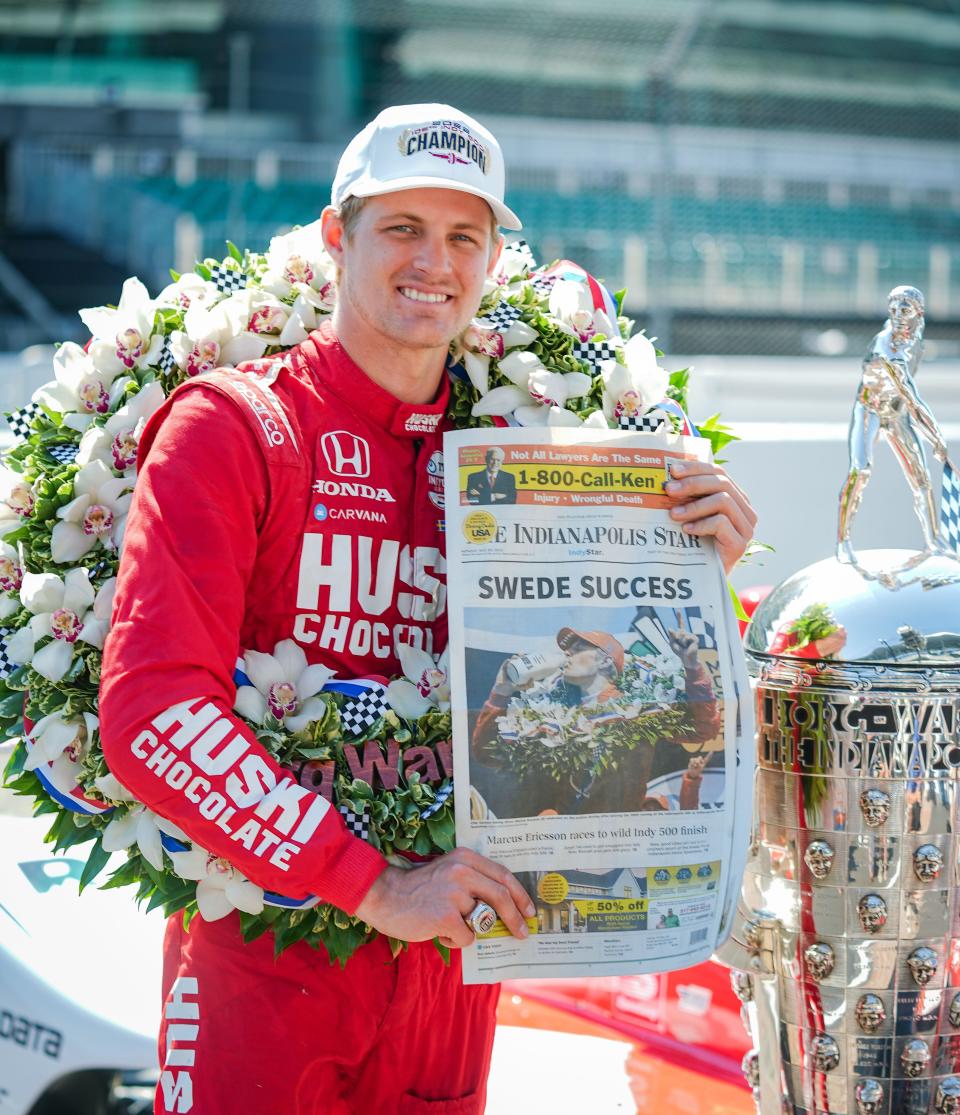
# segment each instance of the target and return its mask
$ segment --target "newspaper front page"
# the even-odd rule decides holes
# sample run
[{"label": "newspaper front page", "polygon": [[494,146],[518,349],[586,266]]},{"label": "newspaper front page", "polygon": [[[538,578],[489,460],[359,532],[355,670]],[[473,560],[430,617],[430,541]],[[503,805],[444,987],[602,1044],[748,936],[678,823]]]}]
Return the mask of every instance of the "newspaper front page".
[{"label": "newspaper front page", "polygon": [[752,773],[751,703],[726,582],[712,544],[688,535],[669,517],[670,500],[662,491],[672,461],[708,458],[710,445],[702,439],[616,432],[528,428],[466,431],[446,435],[444,452],[451,667],[458,842],[501,862],[516,874],[537,905],[527,941],[515,940],[500,923],[463,954],[465,983],[490,982],[506,978],[644,973],[687,967],[708,958],[724,935],[742,872]]}]

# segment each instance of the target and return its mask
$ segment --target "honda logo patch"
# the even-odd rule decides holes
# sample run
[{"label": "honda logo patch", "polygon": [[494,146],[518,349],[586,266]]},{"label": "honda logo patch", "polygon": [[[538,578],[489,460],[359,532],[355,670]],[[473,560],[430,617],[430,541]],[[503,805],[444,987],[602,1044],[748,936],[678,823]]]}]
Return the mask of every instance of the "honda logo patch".
[{"label": "honda logo patch", "polygon": [[370,455],[368,441],[344,430],[327,432],[321,438],[321,448],[328,466],[334,475],[361,478],[367,477],[370,472]]}]

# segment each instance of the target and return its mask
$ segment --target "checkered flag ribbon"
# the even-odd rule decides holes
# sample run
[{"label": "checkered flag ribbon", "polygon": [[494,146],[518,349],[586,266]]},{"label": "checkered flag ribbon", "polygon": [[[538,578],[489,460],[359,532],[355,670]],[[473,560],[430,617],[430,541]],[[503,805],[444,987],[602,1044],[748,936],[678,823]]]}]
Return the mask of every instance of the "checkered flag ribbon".
[{"label": "checkered flag ribbon", "polygon": [[79,446],[72,444],[58,444],[45,447],[47,452],[61,465],[66,465],[72,463],[75,459],[77,455]]},{"label": "checkered flag ribbon", "polygon": [[339,805],[338,810],[349,832],[360,839],[367,840],[370,832],[370,817],[368,813],[357,814],[353,812],[345,805]]},{"label": "checkered flag ribbon", "polygon": [[236,267],[230,267],[223,265],[215,265],[210,270],[210,279],[220,292],[229,294],[245,288],[247,284],[247,276]]},{"label": "checkered flag ribbon", "polygon": [[372,683],[367,690],[355,697],[351,697],[342,704],[339,711],[341,724],[347,734],[355,736],[373,728],[389,708],[386,693],[386,687],[378,683]]},{"label": "checkered flag ribbon", "polygon": [[11,675],[18,667],[15,663],[11,662],[7,655],[7,639],[14,633],[14,629],[10,628],[0,628],[0,679],[5,679]]},{"label": "checkered flag ribbon", "polygon": [[684,611],[690,633],[696,636],[698,641],[698,649],[703,650],[716,650],[717,646],[714,627],[704,619],[700,607],[686,607]]},{"label": "checkered flag ribbon", "polygon": [[487,315],[477,319],[478,324],[484,327],[493,329],[499,332],[507,328],[521,316],[521,309],[502,299]]},{"label": "checkered flag ribbon", "polygon": [[538,275],[532,279],[531,286],[541,294],[545,294],[549,292],[555,284],[557,277],[556,275]]},{"label": "checkered flag ribbon", "polygon": [[164,340],[160,354],[157,360],[157,365],[163,373],[169,375],[177,366],[176,360],[173,353],[171,339],[168,335]]},{"label": "checkered flag ribbon", "polygon": [[530,272],[536,267],[536,261],[527,240],[520,239],[504,245],[503,251],[513,253],[518,259],[518,261],[526,265]]},{"label": "checkered flag ribbon", "polygon": [[32,432],[32,425],[33,419],[42,413],[42,409],[38,403],[31,402],[23,408],[9,413],[6,417],[7,422],[15,437],[21,439],[27,438]]},{"label": "checkered flag ribbon", "polygon": [[447,782],[438,789],[434,800],[421,814],[422,819],[426,819],[435,814],[439,811],[452,794],[454,788],[452,782]]},{"label": "checkered flag ribbon", "polygon": [[611,360],[616,360],[619,348],[606,341],[594,342],[575,342],[572,348],[572,355],[589,363],[592,367],[599,369],[604,362]]},{"label": "checkered flag ribbon", "polygon": [[960,479],[949,459],[944,464],[942,477],[940,531],[942,542],[960,556]]},{"label": "checkered flag ribbon", "polygon": [[618,428],[637,432],[654,433],[660,429],[666,419],[664,412],[654,409],[643,415],[628,415],[624,414],[617,417]]}]

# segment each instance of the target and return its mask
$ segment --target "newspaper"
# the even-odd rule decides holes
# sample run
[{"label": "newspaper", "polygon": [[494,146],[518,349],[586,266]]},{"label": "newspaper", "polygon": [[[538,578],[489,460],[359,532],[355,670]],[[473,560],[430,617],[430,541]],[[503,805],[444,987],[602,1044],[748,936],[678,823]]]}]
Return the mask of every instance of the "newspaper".
[{"label": "newspaper", "polygon": [[537,906],[526,941],[517,940],[499,923],[463,955],[465,983],[485,983],[507,978],[627,974],[679,969],[706,960],[727,934],[742,876],[751,806],[753,735],[749,689],[726,580],[711,541],[685,534],[668,513],[672,503],[662,490],[672,462],[710,458],[705,439],[599,430],[529,428],[464,431],[446,435],[444,458],[457,842],[503,863],[517,875]]}]

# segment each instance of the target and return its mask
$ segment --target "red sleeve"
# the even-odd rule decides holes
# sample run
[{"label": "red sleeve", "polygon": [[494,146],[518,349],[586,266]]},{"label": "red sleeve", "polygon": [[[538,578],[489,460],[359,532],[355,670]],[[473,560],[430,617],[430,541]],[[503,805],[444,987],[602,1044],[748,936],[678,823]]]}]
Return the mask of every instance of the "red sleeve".
[{"label": "red sleeve", "polygon": [[485,755],[485,748],[498,737],[498,719],[504,715],[508,702],[508,698],[492,691],[479,712],[475,724],[472,739],[472,752],[475,758],[489,761],[489,756]]},{"label": "red sleeve", "polygon": [[224,395],[198,384],[164,409],[144,436],[153,439],[138,478],[126,529],[111,631],[104,650],[100,705],[102,747],[111,771],[142,802],[265,889],[294,898],[314,894],[352,913],[386,864],[380,853],[348,832],[336,810],[325,799],[303,788],[267,754],[247,726],[231,712],[235,691],[233,676],[248,590],[271,592],[275,585],[251,586],[261,522],[269,500],[269,479],[262,453],[242,415]]},{"label": "red sleeve", "polygon": [[687,699],[687,704],[693,723],[692,729],[678,738],[693,742],[703,742],[715,738],[721,730],[721,719],[719,706],[716,700],[711,679],[702,663],[698,663],[694,668],[687,670],[685,688]]}]

